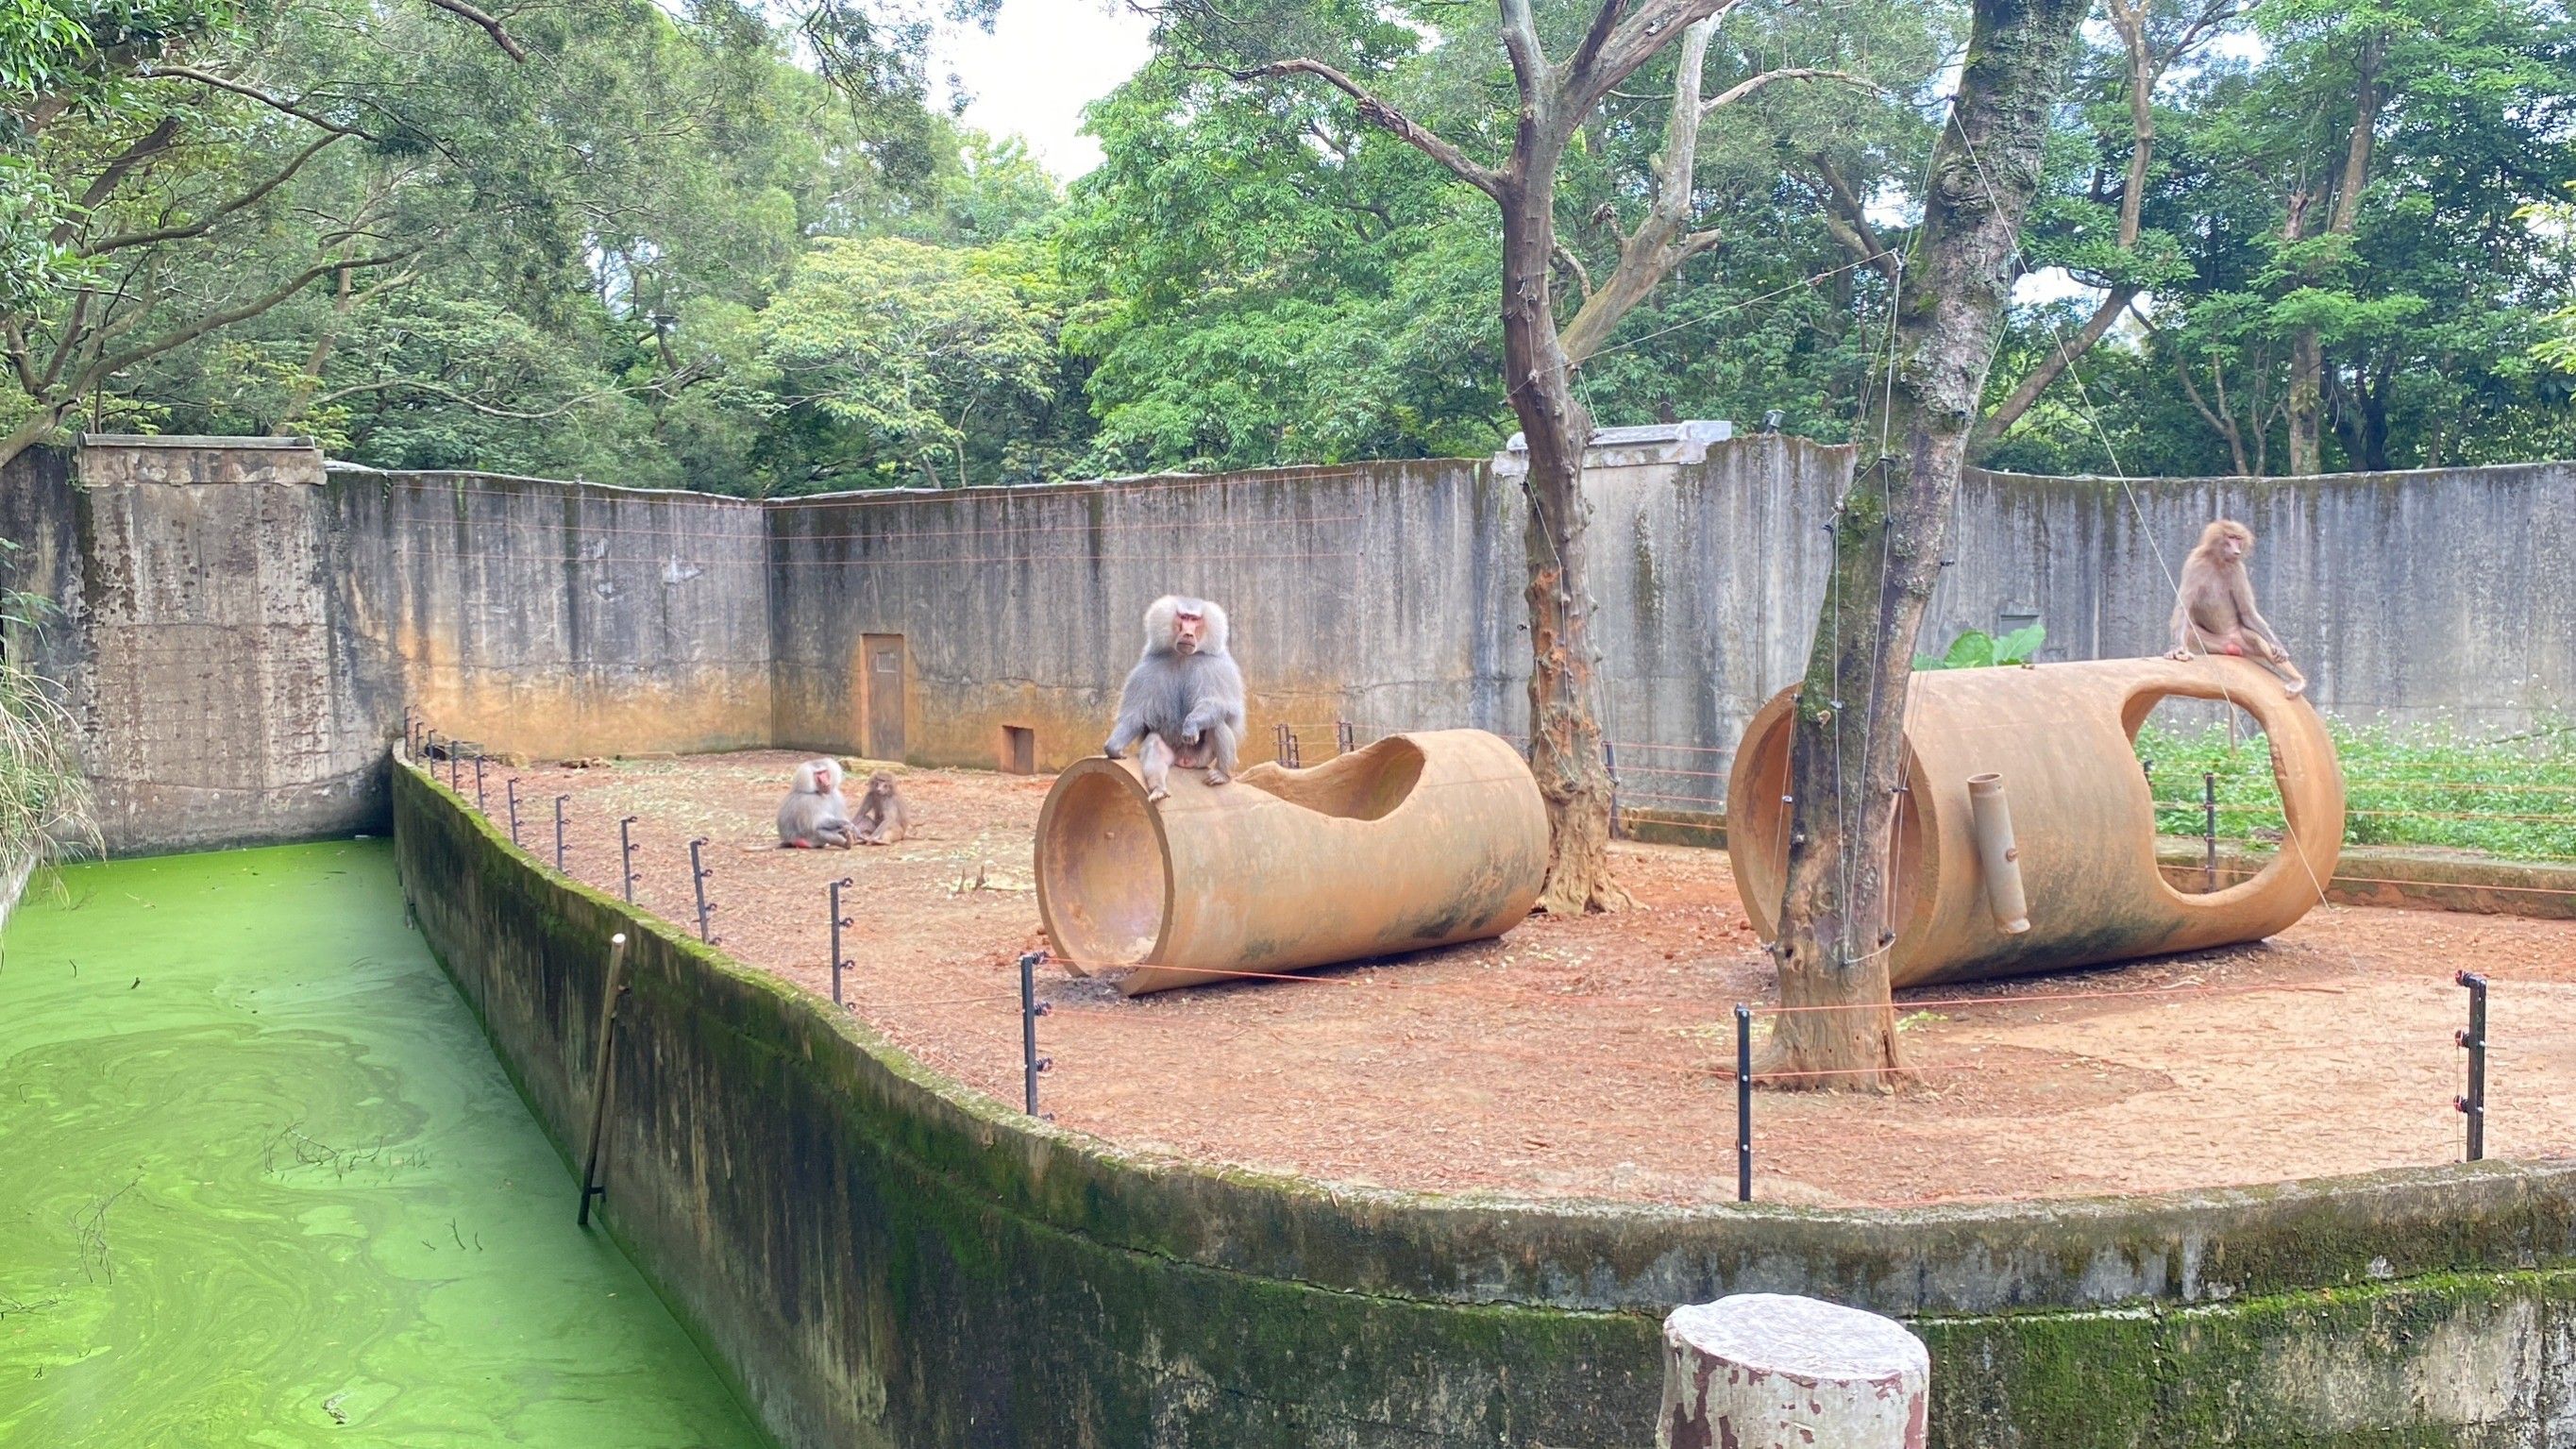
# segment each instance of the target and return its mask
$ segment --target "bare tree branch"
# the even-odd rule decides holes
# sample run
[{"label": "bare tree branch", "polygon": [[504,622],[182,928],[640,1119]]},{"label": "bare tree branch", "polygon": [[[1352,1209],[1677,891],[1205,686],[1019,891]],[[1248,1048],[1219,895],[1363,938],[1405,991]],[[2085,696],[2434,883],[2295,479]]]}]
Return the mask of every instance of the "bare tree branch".
[{"label": "bare tree branch", "polygon": [[1501,175],[1470,158],[1445,139],[1417,123],[1336,68],[1301,56],[1242,70],[1200,65],[1192,68],[1219,69],[1239,83],[1299,74],[1316,76],[1355,99],[1359,118],[1409,143],[1488,195],[1500,198]]},{"label": "bare tree branch", "polygon": [[1756,74],[1701,104],[1699,114],[1702,118],[1777,81],[1800,79],[1828,79],[1852,86],[1874,95],[1884,95],[1883,87],[1865,77],[1836,69],[1804,67],[1785,67]]},{"label": "bare tree branch", "polygon": [[1720,18],[1741,4],[1743,0],[1653,0],[1615,26],[1582,70],[1570,72],[1565,84],[1565,103],[1575,112],[1589,111],[1606,93],[1636,71],[1667,43],[1676,29]]},{"label": "bare tree branch", "polygon": [[1551,69],[1538,38],[1529,0],[1501,0],[1501,30],[1525,111],[1537,105],[1550,76]]},{"label": "bare tree branch", "polygon": [[259,89],[191,66],[163,64],[150,67],[138,72],[138,78],[186,80],[239,95],[328,132],[374,140],[380,139],[372,133],[339,124],[308,110],[300,103],[272,95]]},{"label": "bare tree branch", "polygon": [[346,133],[333,131],[322,136],[295,156],[283,169],[247,192],[193,222],[177,226],[119,234],[79,249],[81,255],[94,257],[115,251],[201,236],[225,219],[263,200],[299,172],[320,151],[342,139]]},{"label": "bare tree branch", "polygon": [[500,20],[465,0],[427,0],[431,5],[456,15],[482,28],[499,47],[515,61],[524,62],[528,59],[528,53],[515,38],[508,34]]},{"label": "bare tree branch", "polygon": [[86,390],[89,383],[112,375],[134,364],[169,351],[210,332],[260,315],[291,298],[320,277],[341,269],[360,270],[396,264],[418,253],[423,247],[417,245],[391,253],[347,260],[327,260],[308,267],[272,291],[230,308],[209,312],[191,322],[87,368],[81,383],[68,390],[75,395]]}]

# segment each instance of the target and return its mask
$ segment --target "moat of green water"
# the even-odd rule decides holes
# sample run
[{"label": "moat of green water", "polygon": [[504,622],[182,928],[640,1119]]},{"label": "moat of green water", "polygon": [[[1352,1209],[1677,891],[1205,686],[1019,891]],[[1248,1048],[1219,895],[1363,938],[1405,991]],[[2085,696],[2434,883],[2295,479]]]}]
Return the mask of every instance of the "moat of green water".
[{"label": "moat of green water", "polygon": [[575,1227],[576,1184],[504,1076],[470,1013],[405,921],[388,845],[358,841],[83,865],[31,896],[7,925],[0,962],[0,1446],[121,1449],[149,1446],[564,1446],[568,1449],[753,1449],[766,1443],[691,1340],[606,1236]]}]

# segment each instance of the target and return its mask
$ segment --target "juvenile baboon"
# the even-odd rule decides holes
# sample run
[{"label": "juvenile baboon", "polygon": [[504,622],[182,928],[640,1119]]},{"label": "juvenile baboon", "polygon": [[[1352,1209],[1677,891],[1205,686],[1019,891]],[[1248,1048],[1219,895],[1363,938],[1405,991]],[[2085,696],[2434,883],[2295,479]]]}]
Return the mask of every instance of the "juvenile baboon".
[{"label": "juvenile baboon", "polygon": [[908,812],[891,775],[883,770],[873,774],[851,821],[858,844],[891,845],[902,842],[908,831]]},{"label": "juvenile baboon", "polygon": [[842,773],[837,761],[817,758],[798,765],[792,786],[779,807],[776,823],[781,845],[788,848],[851,847],[858,841],[851,823],[848,807],[840,789]]},{"label": "juvenile baboon", "polygon": [[1239,739],[1245,723],[1244,682],[1228,650],[1228,621],[1224,610],[1209,600],[1164,595],[1145,611],[1145,647],[1123,686],[1116,722],[1102,752],[1111,759],[1122,758],[1125,750],[1143,740],[1142,771],[1150,802],[1165,799],[1168,770],[1176,763],[1185,768],[1205,768],[1208,784],[1224,785],[1235,768]]},{"label": "juvenile baboon", "polygon": [[2300,695],[2308,682],[2257,607],[2246,564],[2255,540],[2252,531],[2240,522],[2224,518],[2210,523],[2185,561],[2171,622],[2174,646],[2167,657],[2182,661],[2202,653],[2252,658],[2283,680],[2287,695]]}]

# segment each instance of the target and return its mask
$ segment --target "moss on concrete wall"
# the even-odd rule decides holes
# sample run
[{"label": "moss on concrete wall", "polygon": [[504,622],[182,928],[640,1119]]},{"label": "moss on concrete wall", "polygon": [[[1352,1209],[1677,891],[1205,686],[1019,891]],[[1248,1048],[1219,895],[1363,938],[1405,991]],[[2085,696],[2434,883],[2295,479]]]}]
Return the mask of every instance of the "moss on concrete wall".
[{"label": "moss on concrete wall", "polygon": [[2489,1165],[2146,1199],[1879,1212],[1508,1202],[1341,1189],[1156,1159],[1033,1122],[930,1071],[845,1013],[540,867],[434,782],[396,767],[397,846],[404,880],[423,928],[558,1143],[582,1131],[607,935],[622,928],[635,940],[617,1049],[605,1219],[785,1444],[1165,1446],[1606,1445],[1645,1441],[1657,1396],[1659,1317],[1672,1304],[1750,1290],[1805,1292],[1915,1318],[1934,1349],[1938,1442],[1955,1445],[2564,1443],[2576,1423],[2568,1363],[2576,1332],[2576,1166]]}]

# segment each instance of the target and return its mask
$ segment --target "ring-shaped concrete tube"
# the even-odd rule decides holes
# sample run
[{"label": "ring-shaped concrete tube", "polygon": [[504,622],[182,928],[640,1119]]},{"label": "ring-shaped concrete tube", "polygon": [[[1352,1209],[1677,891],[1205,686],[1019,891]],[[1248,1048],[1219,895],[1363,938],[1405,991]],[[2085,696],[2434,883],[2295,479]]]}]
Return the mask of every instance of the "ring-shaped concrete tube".
[{"label": "ring-shaped concrete tube", "polygon": [[1129,968],[1118,984],[1129,995],[1404,952],[1501,935],[1528,916],[1544,882],[1548,835],[1543,803],[1527,765],[1509,743],[1483,730],[1451,730],[1390,736],[1306,770],[1254,765],[1223,786],[1208,786],[1197,771],[1172,770],[1167,800],[1149,806],[1136,762],[1086,758],[1059,775],[1038,818],[1036,852],[1037,901],[1053,952],[1087,972]]},{"label": "ring-shaped concrete tube", "polygon": [[[2256,664],[2233,658],[2149,658],[1918,673],[1910,682],[1905,792],[1899,799],[1890,905],[1897,935],[1888,964],[1895,987],[2026,974],[2259,939],[2285,929],[2317,904],[2336,868],[2345,822],[2345,792],[2333,743],[2316,711]],[[2169,884],[2158,868],[2152,790],[2133,753],[2134,734],[2158,701],[2171,696],[2217,701],[2245,709],[2267,740],[2287,823],[2277,856],[2255,875],[2212,893],[2187,895]],[[1728,850],[1747,917],[1764,940],[1773,940],[1785,876],[1793,686],[1768,702],[1747,726],[1736,755],[1727,796]],[[1973,831],[1969,780],[1997,773],[2008,796],[2031,929],[2006,935],[1989,907]]]}]

